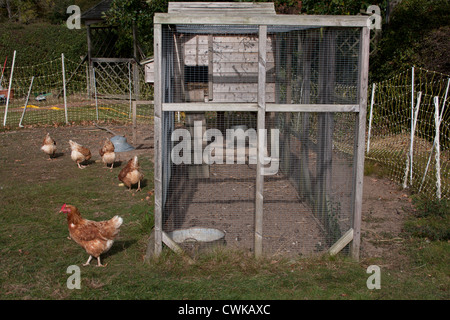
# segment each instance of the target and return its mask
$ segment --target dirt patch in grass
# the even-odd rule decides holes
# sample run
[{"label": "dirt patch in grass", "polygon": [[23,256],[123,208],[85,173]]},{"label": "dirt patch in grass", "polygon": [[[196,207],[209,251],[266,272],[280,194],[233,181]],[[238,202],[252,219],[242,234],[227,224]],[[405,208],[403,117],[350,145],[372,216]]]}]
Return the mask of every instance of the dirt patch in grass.
[{"label": "dirt patch in grass", "polygon": [[361,258],[371,260],[381,258],[384,267],[393,268],[400,268],[407,263],[407,258],[403,251],[403,241],[402,234],[404,221],[412,211],[413,207],[409,192],[388,179],[371,176],[365,176],[364,183],[362,210],[361,245]]},{"label": "dirt patch in grass", "polygon": [[[0,132],[0,159],[1,171],[0,188],[10,180],[20,180],[25,184],[64,179],[69,175],[77,174],[78,169],[70,157],[69,138],[91,149],[93,156],[90,166],[99,167],[95,170],[104,170],[105,174],[109,171],[101,161],[98,152],[105,138],[114,135],[89,123],[85,125],[75,125],[71,126],[26,128],[13,131]],[[371,176],[366,176],[364,183],[362,221],[361,256],[363,260],[381,259],[386,267],[396,268],[406,263],[406,258],[402,253],[403,240],[401,237],[403,222],[413,208],[408,192],[400,189],[397,185],[388,179]],[[131,152],[117,153],[117,163],[114,170],[118,171],[134,154],[141,155],[153,160],[153,126],[140,124],[137,130],[137,140],[133,145],[137,148]],[[57,143],[57,157],[52,160],[40,150],[43,138],[48,131]],[[99,125],[108,128],[118,135],[125,135],[129,143],[132,143],[132,130],[130,125],[108,123]],[[101,210],[93,214],[95,218],[102,219],[104,214]],[[89,202],[101,201],[92,196]],[[119,180],[111,178],[117,185]]]},{"label": "dirt patch in grass", "polygon": [[[14,131],[8,131],[0,133],[0,164],[2,165],[1,180],[6,181],[10,179],[20,179],[25,183],[63,179],[69,173],[66,169],[72,167],[76,167],[76,163],[72,161],[70,157],[71,151],[68,141],[72,140],[90,149],[92,154],[90,165],[103,166],[99,152],[106,137],[110,138],[114,135],[91,124],[86,126],[42,127],[21,129]],[[136,144],[132,140],[133,133],[130,125],[99,124],[102,127],[106,127],[118,135],[126,137],[128,143],[134,146],[135,150],[117,153],[115,167],[120,167],[135,155],[145,155],[153,160],[153,125],[139,125],[136,134]],[[52,160],[39,149],[47,132],[57,143],[56,157]]]}]

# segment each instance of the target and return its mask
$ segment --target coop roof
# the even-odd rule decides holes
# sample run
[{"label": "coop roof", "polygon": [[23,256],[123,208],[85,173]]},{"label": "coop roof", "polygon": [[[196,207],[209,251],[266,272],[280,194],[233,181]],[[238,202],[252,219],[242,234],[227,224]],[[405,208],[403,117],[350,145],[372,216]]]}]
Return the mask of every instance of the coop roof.
[{"label": "coop roof", "polygon": [[100,22],[104,20],[103,15],[103,14],[109,10],[111,6],[112,0],[104,0],[97,3],[97,4],[86,11],[81,15],[81,19],[85,21],[86,24],[88,24]]},{"label": "coop roof", "polygon": [[[331,27],[367,27],[368,16],[308,15],[281,15],[276,13],[273,3],[233,2],[169,2],[168,13],[155,13],[154,22],[158,24],[171,24],[177,26],[177,30],[188,33],[203,33],[209,28],[213,28],[211,32],[217,33],[225,25],[234,26],[225,31],[230,32],[233,28],[235,33],[240,33],[245,26],[245,33],[253,31],[256,32],[258,25],[268,25],[268,32],[284,32],[308,28]],[[208,25],[208,28],[198,29],[201,24]]]},{"label": "coop roof", "polygon": [[272,15],[276,14],[275,8],[273,3],[264,3],[242,2],[237,3],[233,2],[169,2],[168,13],[180,13],[187,14],[191,13],[198,14],[224,14],[228,13],[237,14],[245,14]]},{"label": "coop roof", "polygon": [[[258,34],[258,26],[254,25],[237,25],[233,26],[215,25],[192,25],[187,24],[183,25],[176,25],[177,32],[188,34]],[[268,33],[277,33],[295,31],[303,30],[308,29],[313,27],[305,26],[268,26]]]}]

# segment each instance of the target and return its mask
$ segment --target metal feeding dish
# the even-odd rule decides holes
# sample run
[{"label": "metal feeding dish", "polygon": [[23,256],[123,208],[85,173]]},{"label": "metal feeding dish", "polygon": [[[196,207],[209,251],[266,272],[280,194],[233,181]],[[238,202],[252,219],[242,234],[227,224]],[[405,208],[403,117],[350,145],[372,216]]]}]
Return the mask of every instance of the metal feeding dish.
[{"label": "metal feeding dish", "polygon": [[115,150],[113,151],[118,152],[123,152],[130,151],[135,149],[134,147],[127,143],[127,139],[123,136],[116,136],[118,135],[114,136],[109,140],[113,143]]},{"label": "metal feeding dish", "polygon": [[193,227],[186,229],[179,229],[168,233],[168,236],[175,242],[183,249],[191,253],[196,252],[202,251],[206,249],[211,248],[218,245],[225,245],[225,233],[217,229],[209,228]]}]

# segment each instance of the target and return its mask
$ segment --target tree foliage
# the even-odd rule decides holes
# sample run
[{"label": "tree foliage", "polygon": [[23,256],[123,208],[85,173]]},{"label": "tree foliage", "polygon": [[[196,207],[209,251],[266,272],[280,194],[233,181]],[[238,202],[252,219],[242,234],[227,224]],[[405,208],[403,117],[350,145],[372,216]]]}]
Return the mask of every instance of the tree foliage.
[{"label": "tree foliage", "polygon": [[0,0],[0,21],[18,22],[20,23],[27,24],[37,22],[49,22],[53,24],[59,24],[67,19],[66,11],[67,7],[74,4],[79,6],[81,10],[85,10],[96,4],[99,0]]},{"label": "tree foliage", "polygon": [[[259,2],[273,2],[278,14],[353,15],[366,11],[368,5],[376,5],[380,7],[383,20],[383,29],[377,36],[377,41],[372,42],[373,53],[370,62],[371,76],[371,81],[378,81],[388,78],[400,70],[404,70],[414,65],[445,73],[450,73],[450,61],[448,51],[450,47],[448,36],[450,16],[450,0],[286,0],[255,0]],[[136,25],[138,45],[143,51],[137,57],[153,55],[153,17],[156,12],[167,12],[168,0],[113,0],[111,9],[105,14],[106,24],[117,26],[118,38],[116,45],[116,52],[121,56],[133,56],[133,39],[132,26]],[[69,15],[65,11],[69,5],[75,4],[81,7],[82,13],[102,0],[0,0],[0,22],[15,22],[21,25],[25,24],[40,23],[63,24]],[[237,1],[256,1],[254,0],[233,0]],[[204,0],[211,3],[216,0]],[[394,3],[398,3],[391,12]],[[388,14],[390,21],[385,21]]]},{"label": "tree foliage", "polygon": [[405,70],[413,65],[425,67],[434,71],[449,73],[449,63],[450,63],[448,51],[449,44],[448,33],[443,35],[443,31],[448,30],[450,19],[450,0],[403,0],[393,10],[389,24],[383,24],[382,37],[378,44],[378,51],[371,59],[372,81],[380,81],[390,77],[397,72]]},{"label": "tree foliage", "polygon": [[116,44],[116,50],[122,55],[127,55],[131,57],[133,48],[133,33],[132,31],[134,23],[137,33],[137,41],[139,46],[142,50],[144,55],[151,55],[153,52],[153,17],[155,12],[167,12],[168,0],[154,0],[150,1],[142,0],[113,0],[109,11],[105,15],[107,23],[111,25],[118,26],[119,39]]}]

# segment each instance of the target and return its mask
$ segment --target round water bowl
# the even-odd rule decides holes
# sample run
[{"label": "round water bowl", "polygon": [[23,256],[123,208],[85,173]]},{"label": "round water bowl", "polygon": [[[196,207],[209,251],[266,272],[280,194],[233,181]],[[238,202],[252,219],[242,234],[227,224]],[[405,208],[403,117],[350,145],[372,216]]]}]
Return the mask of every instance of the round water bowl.
[{"label": "round water bowl", "polygon": [[224,241],[225,233],[217,229],[209,228],[193,227],[195,228],[182,229],[167,233],[172,239],[184,249],[192,251],[198,251],[209,248],[216,245],[221,245],[225,244],[225,239]]}]

